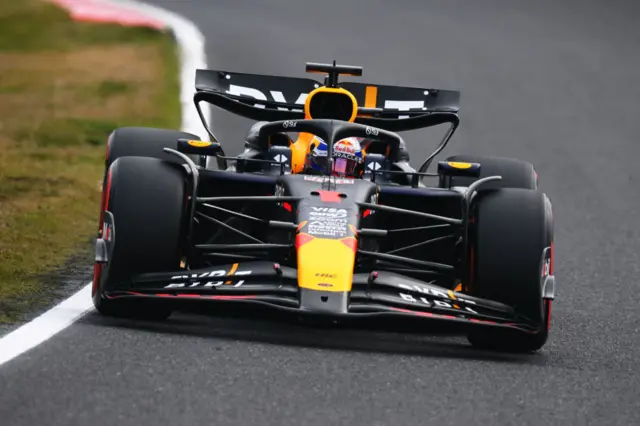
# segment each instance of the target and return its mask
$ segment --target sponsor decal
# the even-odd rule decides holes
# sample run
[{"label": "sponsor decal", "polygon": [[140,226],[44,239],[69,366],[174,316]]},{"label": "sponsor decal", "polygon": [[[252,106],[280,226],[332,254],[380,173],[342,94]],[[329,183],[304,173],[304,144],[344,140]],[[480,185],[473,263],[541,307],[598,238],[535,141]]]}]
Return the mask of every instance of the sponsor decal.
[{"label": "sponsor decal", "polygon": [[345,219],[324,218],[320,220],[313,220],[309,222],[307,231],[310,235],[322,237],[337,237],[342,238],[347,236],[348,229],[347,224],[347,220]]},{"label": "sponsor decal", "polygon": [[[426,296],[433,296],[446,299],[449,301],[435,300],[430,300],[424,296],[416,297],[410,294],[400,292],[399,295],[402,299],[409,302],[416,303],[430,307],[434,306],[453,309],[462,309],[457,302],[461,304],[470,304],[475,305],[475,302],[455,295],[452,291],[417,285],[399,284],[398,286],[406,290],[423,294]],[[464,305],[464,310],[473,313],[479,313],[474,310]]]},{"label": "sponsor decal", "polygon": [[321,278],[335,278],[336,276],[336,274],[330,273],[316,273],[315,276]]},{"label": "sponsor decal", "polygon": [[360,164],[363,160],[362,157],[360,144],[356,138],[350,138],[341,140],[334,145],[333,154],[334,158],[343,158],[351,161],[355,161]]},{"label": "sponsor decal", "polygon": [[315,273],[315,278],[320,281],[316,284],[321,287],[332,287],[335,285],[334,284],[330,282],[325,282],[328,281],[332,281],[336,279],[338,274],[334,273],[322,272],[317,272],[319,273]]},{"label": "sponsor decal", "polygon": [[314,206],[308,216],[313,220],[318,220],[318,218],[347,218],[347,209],[338,208],[318,207]]},{"label": "sponsor decal", "polygon": [[179,275],[171,277],[171,280],[178,280],[182,282],[171,283],[163,288],[188,288],[201,287],[205,288],[216,287],[223,285],[231,285],[234,287],[239,287],[243,285],[245,281],[243,280],[227,279],[228,280],[210,279],[219,277],[244,276],[251,275],[253,271],[249,270],[237,270],[237,264],[235,264],[230,271],[224,270],[207,271],[199,274]]},{"label": "sponsor decal", "polygon": [[[266,92],[250,87],[230,84],[226,93],[239,96],[245,96],[253,98],[257,100],[269,101],[273,101],[281,103],[290,103],[293,97],[286,99],[282,91],[270,91]],[[394,109],[400,111],[425,110],[425,100],[393,100],[385,100],[383,109]],[[292,104],[301,106],[292,110],[301,110],[309,93],[300,93]],[[377,129],[369,127],[369,134],[375,136]],[[290,110],[287,108],[278,106],[277,110]],[[408,115],[402,115],[398,118],[408,118]],[[260,107],[264,108],[264,105],[257,104],[256,107]],[[424,96],[429,94],[425,91]]]},{"label": "sponsor decal", "polygon": [[419,303],[429,307],[433,306],[437,306],[449,308],[452,308],[451,304],[438,300],[430,301],[424,297],[420,297],[416,298],[411,295],[403,293],[398,293],[403,300],[415,303]]},{"label": "sponsor decal", "polygon": [[549,275],[550,267],[550,258],[549,258],[545,260],[543,267],[542,276],[545,277]]},{"label": "sponsor decal", "polygon": [[[335,144],[334,149],[335,152],[341,152],[351,154],[355,154],[356,150],[356,143],[358,142],[353,142],[347,139],[344,139]],[[359,150],[359,145],[358,148]]]},{"label": "sponsor decal", "polygon": [[305,175],[304,178],[305,181],[316,182],[320,183],[343,184],[355,184],[355,179],[336,178],[336,177],[323,176]]},{"label": "sponsor decal", "polygon": [[[424,297],[415,297],[412,295],[404,293],[399,293],[399,296],[404,300],[410,302],[415,303],[429,307],[439,307],[453,309],[461,310],[461,308],[458,304],[451,302],[447,302],[439,300],[431,300],[431,301]],[[466,306],[463,306],[465,311],[477,314],[478,312]],[[474,302],[464,300],[467,303],[472,303]]]},{"label": "sponsor decal", "polygon": [[348,160],[355,161],[359,164],[360,164],[364,161],[361,157],[357,157],[355,154],[349,153],[342,151],[334,151],[334,153],[333,157],[336,158],[343,158]]},{"label": "sponsor decal", "polygon": [[[246,96],[254,98],[254,99],[267,101],[269,100],[266,94],[257,89],[249,87],[230,84],[226,93],[238,96]],[[279,91],[268,91],[272,101],[287,103],[283,93]],[[298,95],[298,97],[293,103],[297,105],[303,106],[309,93],[303,93]],[[278,107],[279,110],[288,110],[288,108]],[[265,107],[262,105],[255,105],[258,107]]]},{"label": "sponsor decal", "polygon": [[203,147],[207,147],[212,145],[212,142],[207,141],[191,140],[190,140],[186,142],[188,143],[188,144],[194,147],[202,148]]},{"label": "sponsor decal", "polygon": [[312,207],[309,213],[309,220],[307,226],[307,233],[313,236],[320,237],[345,238],[348,233],[348,221],[347,217],[348,213],[346,209],[331,208],[325,207]]},{"label": "sponsor decal", "polygon": [[[420,109],[421,110],[425,110],[425,102],[420,100],[414,101],[406,101],[386,100],[384,105],[384,109],[395,109],[399,111],[407,111]],[[411,117],[408,115],[399,115],[398,118],[401,119]],[[424,94],[427,95],[427,93]]]},{"label": "sponsor decal", "polygon": [[448,293],[444,289],[440,290],[435,288],[418,285],[411,285],[400,283],[402,284],[398,284],[399,287],[410,291],[415,292],[421,293],[426,295],[430,295],[449,299],[450,297]]},{"label": "sponsor decal", "polygon": [[107,242],[111,242],[112,240],[113,231],[113,227],[110,223],[104,222],[103,223],[102,238]]},{"label": "sponsor decal", "polygon": [[551,248],[549,247],[544,250],[544,258],[542,268],[542,278],[544,278],[550,275],[551,267]]}]

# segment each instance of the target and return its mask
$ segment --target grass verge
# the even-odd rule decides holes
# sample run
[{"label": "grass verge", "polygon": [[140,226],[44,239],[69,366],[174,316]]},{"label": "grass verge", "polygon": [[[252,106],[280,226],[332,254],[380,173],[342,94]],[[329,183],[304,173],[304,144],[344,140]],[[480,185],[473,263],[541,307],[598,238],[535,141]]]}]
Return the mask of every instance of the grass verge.
[{"label": "grass verge", "polygon": [[26,310],[47,303],[55,289],[38,278],[42,274],[61,266],[73,255],[87,248],[87,242],[96,232],[100,195],[98,184],[103,172],[105,143],[108,135],[115,127],[133,125],[180,128],[178,65],[172,36],[151,29],[124,27],[116,25],[73,22],[63,10],[40,0],[0,1],[0,324],[18,320]]}]

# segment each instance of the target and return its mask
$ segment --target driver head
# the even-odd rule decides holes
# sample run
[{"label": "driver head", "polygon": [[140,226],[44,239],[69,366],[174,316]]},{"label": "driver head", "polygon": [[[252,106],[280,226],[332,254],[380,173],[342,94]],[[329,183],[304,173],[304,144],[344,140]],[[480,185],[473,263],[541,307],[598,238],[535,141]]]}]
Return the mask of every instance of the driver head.
[{"label": "driver head", "polygon": [[[334,144],[333,151],[334,161],[332,171],[332,175],[336,176],[351,177],[359,177],[362,173],[362,167],[364,154],[358,138],[350,137],[338,141]],[[320,172],[326,170],[326,164],[328,160],[328,146],[321,138],[314,136],[311,142],[311,148],[307,166]]]}]

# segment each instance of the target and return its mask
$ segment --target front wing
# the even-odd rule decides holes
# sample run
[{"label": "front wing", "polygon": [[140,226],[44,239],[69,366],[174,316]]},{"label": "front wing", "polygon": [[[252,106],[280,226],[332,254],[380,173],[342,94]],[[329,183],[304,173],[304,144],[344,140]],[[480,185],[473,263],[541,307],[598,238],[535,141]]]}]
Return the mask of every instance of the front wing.
[{"label": "front wing", "polygon": [[[327,302],[326,309],[316,303],[311,310],[301,302],[301,292],[310,291],[298,287],[296,269],[268,262],[257,261],[197,270],[142,274],[134,278],[127,289],[107,292],[102,296],[110,299],[133,298],[146,298],[179,301],[205,301],[215,303],[239,303],[260,305],[282,311],[318,316],[327,316],[336,319],[351,319],[377,317],[403,317],[445,321],[471,326],[502,327],[529,333],[538,333],[542,325],[519,314],[510,306],[497,302],[467,295],[398,274],[384,271],[354,274],[348,304],[341,308]],[[328,301],[332,292],[313,291],[324,301]]]}]

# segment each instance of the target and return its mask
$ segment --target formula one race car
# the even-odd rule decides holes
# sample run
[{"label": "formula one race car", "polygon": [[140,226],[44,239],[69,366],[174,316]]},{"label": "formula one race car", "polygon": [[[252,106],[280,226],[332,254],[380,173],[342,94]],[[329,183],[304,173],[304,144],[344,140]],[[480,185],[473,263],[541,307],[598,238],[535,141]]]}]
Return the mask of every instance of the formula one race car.
[{"label": "formula one race car", "polygon": [[[333,64],[307,63],[307,71],[325,74],[323,85],[310,79],[198,70],[194,100],[211,142],[180,131],[143,128],[118,128],[109,136],[98,234],[92,297],[96,309],[104,315],[166,319],[177,306],[193,302],[269,309],[291,313],[300,318],[337,322],[391,320],[446,322],[461,328],[473,345],[488,349],[525,352],[539,350],[547,340],[555,286],[553,220],[551,201],[538,188],[538,176],[531,163],[502,157],[455,156],[436,163],[437,172],[426,172],[436,156],[445,147],[459,124],[459,91],[338,82],[339,75],[361,76],[362,68]],[[201,108],[202,101],[254,121],[245,140],[245,150],[234,158],[225,155],[222,145],[210,129]],[[437,148],[417,170],[411,167],[405,141],[396,133],[448,123],[450,127]],[[436,180],[432,186],[423,183],[430,177]]]}]

